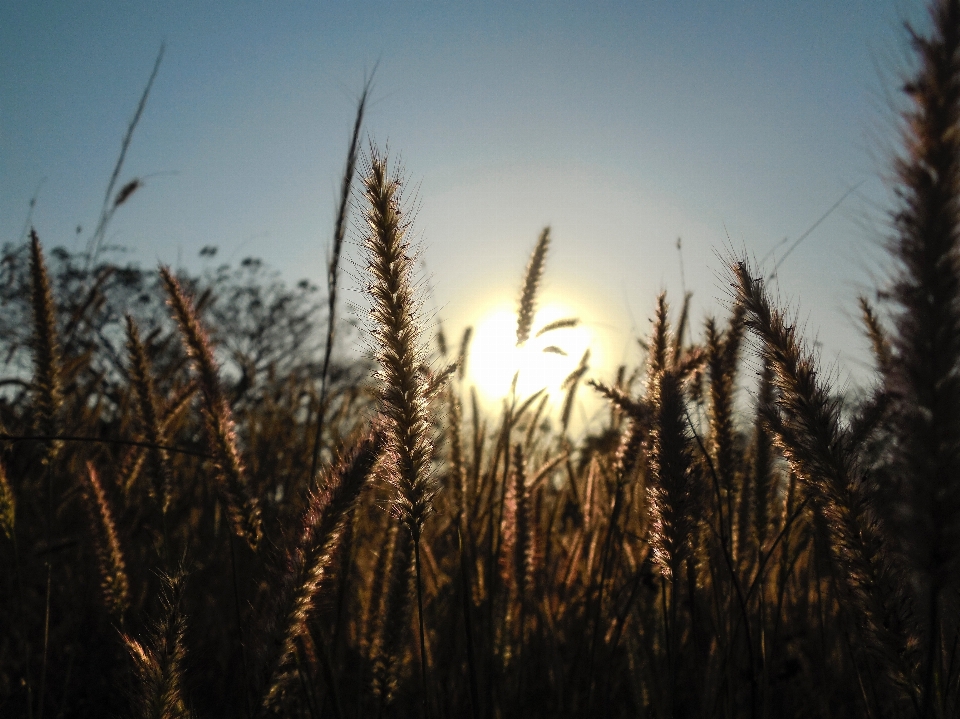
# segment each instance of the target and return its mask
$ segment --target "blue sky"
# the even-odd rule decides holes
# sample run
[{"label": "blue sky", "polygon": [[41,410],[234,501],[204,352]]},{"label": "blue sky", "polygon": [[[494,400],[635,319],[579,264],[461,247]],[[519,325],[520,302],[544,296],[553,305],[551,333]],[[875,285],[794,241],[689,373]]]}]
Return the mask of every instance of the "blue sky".
[{"label": "blue sky", "polygon": [[679,1],[675,2],[276,2],[272,3],[118,2],[14,2],[0,6],[0,239],[15,242],[22,230],[29,199],[42,181],[34,222],[45,244],[81,247],[95,222],[123,134],[162,41],[167,53],[120,180],[154,175],[115,218],[109,237],[148,265],[161,261],[199,267],[198,249],[217,244],[220,259],[264,258],[293,281],[306,276],[322,284],[337,189],[357,97],[366,73],[379,61],[366,133],[402,163],[418,208],[416,226],[439,315],[451,335],[494,304],[514,301],[527,256],[542,225],[551,224],[553,237],[544,296],[574,308],[595,328],[607,370],[622,359],[634,360],[632,336],[645,330],[660,288],[679,301],[682,283],[675,238],[682,236],[686,288],[694,290],[697,322],[726,298],[722,265],[730,247],[761,257],[784,237],[796,238],[850,187],[864,183],[780,268],[780,290],[821,343],[826,361],[854,371],[867,355],[855,321],[855,296],[885,273],[881,251],[889,153],[896,145],[896,83],[907,62],[903,20],[925,21],[921,3],[883,0],[832,2]]}]

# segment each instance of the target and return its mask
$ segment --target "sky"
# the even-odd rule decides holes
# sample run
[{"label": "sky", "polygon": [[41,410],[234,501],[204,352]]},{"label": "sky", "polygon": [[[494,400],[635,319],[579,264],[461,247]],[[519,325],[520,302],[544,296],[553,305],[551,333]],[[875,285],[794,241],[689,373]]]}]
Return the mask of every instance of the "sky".
[{"label": "sky", "polygon": [[[898,83],[910,62],[903,22],[925,27],[923,4],[906,0],[807,1],[681,0],[674,2],[247,2],[76,2],[35,0],[0,4],[0,242],[21,239],[31,196],[39,197],[32,220],[45,245],[83,248],[96,222],[120,143],[162,42],[166,52],[120,179],[145,178],[144,186],[114,217],[108,238],[146,266],[161,262],[198,269],[202,246],[218,246],[216,263],[260,256],[293,283],[305,276],[323,287],[338,188],[356,105],[364,80],[377,67],[364,135],[402,167],[421,253],[428,314],[452,337],[516,303],[525,265],[542,227],[550,225],[552,238],[541,299],[546,310],[577,313],[591,333],[593,376],[609,379],[618,363],[638,361],[636,337],[647,333],[658,291],[678,306],[685,290],[693,291],[693,317],[698,330],[707,315],[723,315],[728,296],[725,263],[734,256],[768,257],[766,267],[851,188],[856,188],[777,269],[778,292],[842,381],[863,379],[870,358],[857,321],[856,296],[883,283],[889,271],[882,250],[890,204],[889,168],[897,143]],[[348,248],[347,301],[357,302],[362,281],[356,228]]]}]

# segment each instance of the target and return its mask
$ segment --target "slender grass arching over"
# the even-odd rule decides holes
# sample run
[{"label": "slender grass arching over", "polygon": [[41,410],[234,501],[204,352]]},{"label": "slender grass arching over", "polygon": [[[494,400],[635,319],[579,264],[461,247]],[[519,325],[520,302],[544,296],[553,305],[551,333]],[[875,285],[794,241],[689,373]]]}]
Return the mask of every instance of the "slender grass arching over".
[{"label": "slender grass arching over", "polygon": [[[651,295],[649,327],[628,339],[633,355],[609,372],[597,322],[572,298],[546,297],[563,232],[554,224],[530,233],[509,299],[491,298],[486,314],[454,339],[432,310],[413,204],[397,157],[361,132],[371,105],[369,80],[360,94],[338,198],[326,294],[306,280],[292,288],[253,258],[202,272],[121,262],[105,242],[114,212],[126,209],[139,180],[127,181],[85,252],[55,247],[32,228],[22,243],[4,245],[0,266],[0,717],[267,718],[552,717],[945,719],[960,716],[960,0],[932,0],[928,28],[908,34],[914,60],[904,85],[885,242],[889,271],[857,308],[874,362],[859,392],[843,386],[824,368],[818,346],[777,295],[770,268],[732,252],[721,272],[726,312],[698,317],[690,296]],[[358,292],[352,330],[337,318],[342,256]],[[125,157],[149,93],[145,92],[122,144]],[[122,161],[110,179],[108,198],[121,178]],[[158,59],[146,89],[163,72]]]}]

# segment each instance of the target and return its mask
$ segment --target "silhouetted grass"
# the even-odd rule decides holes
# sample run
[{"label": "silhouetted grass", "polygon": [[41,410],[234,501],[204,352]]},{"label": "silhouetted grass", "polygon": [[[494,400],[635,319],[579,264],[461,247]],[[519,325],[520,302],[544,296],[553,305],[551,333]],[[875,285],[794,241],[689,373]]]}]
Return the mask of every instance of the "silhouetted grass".
[{"label": "silhouetted grass", "polygon": [[[936,0],[930,37],[913,37],[920,63],[911,82],[889,246],[896,270],[883,305],[860,304],[876,360],[875,381],[862,405],[850,408],[748,262],[732,262],[730,317],[705,320],[702,341],[689,341],[689,295],[675,313],[661,294],[642,357],[610,378],[597,378],[585,354],[556,397],[510,391],[499,414],[483,415],[468,379],[470,330],[451,364],[442,334],[433,352],[419,300],[400,179],[375,147],[361,164],[362,190],[357,194],[371,311],[369,331],[376,367],[338,367],[331,361],[338,249],[347,219],[346,205],[338,218],[325,334],[306,284],[294,292],[259,279],[257,263],[203,281],[163,268],[156,274],[53,251],[52,272],[35,232],[26,246],[5,248],[1,345],[9,368],[0,397],[0,717],[537,717],[954,717],[960,712],[960,117],[960,0]],[[576,325],[571,317],[537,328],[536,301],[550,236],[541,232],[518,292],[517,342]],[[596,391],[610,403],[609,415],[578,438],[568,426],[578,392]],[[344,178],[344,198],[352,182],[363,97]],[[752,400],[742,408],[733,398],[745,386]]]}]

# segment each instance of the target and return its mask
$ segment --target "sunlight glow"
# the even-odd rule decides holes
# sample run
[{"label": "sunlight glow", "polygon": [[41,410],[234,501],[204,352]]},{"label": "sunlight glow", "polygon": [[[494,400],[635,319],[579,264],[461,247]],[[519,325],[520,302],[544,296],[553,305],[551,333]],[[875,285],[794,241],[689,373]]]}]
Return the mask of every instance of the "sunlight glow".
[{"label": "sunlight glow", "polygon": [[538,331],[550,323],[563,318],[579,317],[575,310],[557,303],[552,303],[539,308],[536,314],[531,338],[521,347],[516,346],[517,317],[515,308],[509,305],[499,305],[487,311],[476,324],[469,354],[467,371],[469,379],[486,402],[496,402],[508,395],[514,375],[518,372],[517,393],[520,398],[526,397],[545,387],[555,404],[561,401],[561,383],[578,366],[585,350],[589,347],[591,351],[590,365],[600,362],[592,331],[581,323],[577,326],[560,328],[536,337]]}]

